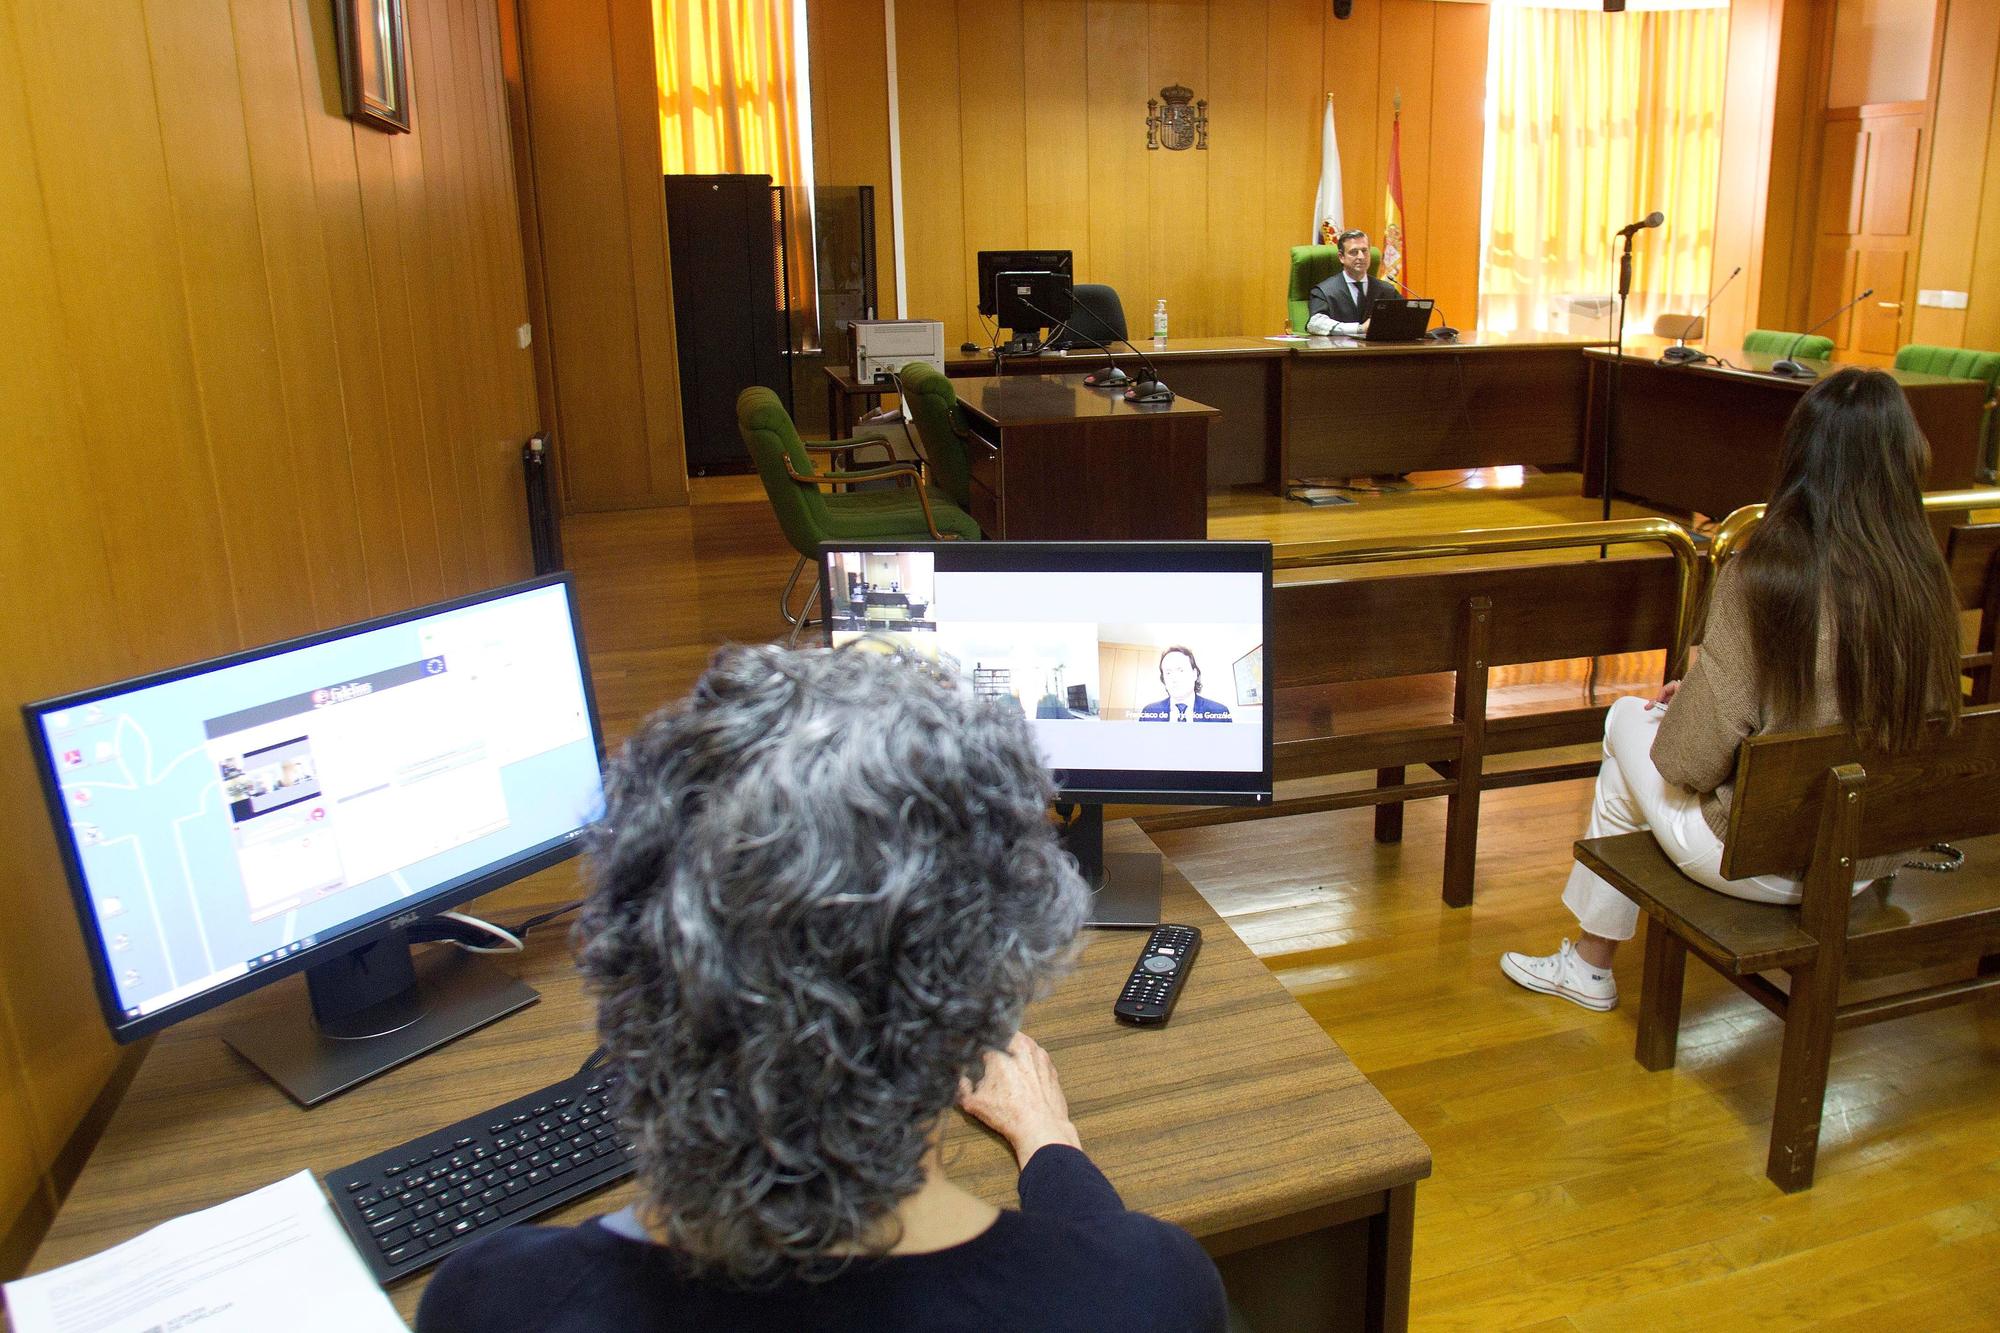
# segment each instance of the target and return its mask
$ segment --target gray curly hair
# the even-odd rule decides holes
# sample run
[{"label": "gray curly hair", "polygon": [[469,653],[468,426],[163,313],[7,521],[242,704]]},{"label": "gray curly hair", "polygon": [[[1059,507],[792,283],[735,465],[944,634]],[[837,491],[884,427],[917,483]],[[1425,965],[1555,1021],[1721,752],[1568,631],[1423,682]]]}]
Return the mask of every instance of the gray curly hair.
[{"label": "gray curly hair", "polygon": [[1007,1043],[1034,992],[1068,955],[1089,895],[1048,822],[1049,781],[1018,707],[975,699],[968,688],[914,657],[859,649],[723,648],[683,704],[652,717],[612,764],[590,895],[577,928],[582,967],[599,995],[599,1032],[622,1076],[623,1118],[637,1148],[643,1213],[695,1270],[743,1285],[832,1276],[844,1262],[833,1251],[882,1253],[897,1240],[892,1210],[920,1186],[930,1134],[964,1077],[977,1077],[986,1053]]}]

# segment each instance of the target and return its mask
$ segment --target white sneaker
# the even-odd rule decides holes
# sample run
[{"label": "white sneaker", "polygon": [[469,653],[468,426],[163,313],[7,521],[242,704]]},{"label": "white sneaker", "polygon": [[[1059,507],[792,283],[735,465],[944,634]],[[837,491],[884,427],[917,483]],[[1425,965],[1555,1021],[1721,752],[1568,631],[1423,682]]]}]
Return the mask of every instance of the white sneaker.
[{"label": "white sneaker", "polygon": [[1555,955],[1531,956],[1516,952],[1502,953],[1499,967],[1509,979],[1529,990],[1561,997],[1590,1010],[1607,1011],[1615,1007],[1618,1001],[1616,980],[1609,970],[1599,971],[1582,960],[1575,952],[1570,941],[1565,938]]}]

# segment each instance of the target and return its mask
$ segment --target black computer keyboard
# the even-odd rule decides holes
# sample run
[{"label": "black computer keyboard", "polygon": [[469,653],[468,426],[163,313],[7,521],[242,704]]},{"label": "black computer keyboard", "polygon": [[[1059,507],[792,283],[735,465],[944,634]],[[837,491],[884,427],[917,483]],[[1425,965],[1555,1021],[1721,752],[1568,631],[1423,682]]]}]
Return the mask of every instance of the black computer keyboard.
[{"label": "black computer keyboard", "polygon": [[617,1077],[599,1068],[586,1071],[325,1175],[324,1182],[339,1217],[379,1281],[386,1283],[439,1261],[486,1233],[532,1218],[633,1173],[632,1151],[617,1130],[612,1097]]}]

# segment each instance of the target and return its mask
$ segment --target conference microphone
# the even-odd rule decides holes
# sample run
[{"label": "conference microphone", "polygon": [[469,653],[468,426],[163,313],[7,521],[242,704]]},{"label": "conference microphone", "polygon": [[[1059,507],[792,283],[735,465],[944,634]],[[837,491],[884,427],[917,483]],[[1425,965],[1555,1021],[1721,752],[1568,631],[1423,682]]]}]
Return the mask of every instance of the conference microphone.
[{"label": "conference microphone", "polygon": [[1655,209],[1644,218],[1629,224],[1618,231],[1617,235],[1622,238],[1630,238],[1639,230],[1659,227],[1664,222],[1664,214]]},{"label": "conference microphone", "polygon": [[[1459,335],[1459,330],[1446,324],[1441,324],[1438,328],[1426,331],[1426,340],[1439,341],[1455,341]],[[1391,277],[1386,279],[1408,298],[1413,300],[1426,299],[1420,297],[1397,278]],[[1433,300],[1432,309],[1442,319],[1442,311]]]},{"label": "conference microphone", "polygon": [[1705,359],[1707,354],[1686,346],[1686,341],[1698,323],[1703,325],[1708,311],[1719,296],[1742,271],[1739,264],[1709,298],[1700,313],[1690,319],[1674,345],[1664,350],[1660,358],[1662,364],[1675,365]]},{"label": "conference microphone", "polygon": [[1807,330],[1797,335],[1785,357],[1773,362],[1770,368],[1771,373],[1792,378],[1814,379],[1818,377],[1818,372],[1792,358],[1804,339],[1816,332],[1861,301],[1873,295],[1874,290],[1871,286]]},{"label": "conference microphone", "polygon": [[[1077,339],[1106,353],[1109,362],[1105,369],[1086,374],[1083,381],[1086,386],[1113,388],[1123,387],[1134,382],[1116,363],[1114,352],[1101,341],[1082,331],[1073,320],[1064,323],[1063,327],[1070,337]],[[1109,334],[1110,328],[1101,325]]]},{"label": "conference microphone", "polygon": [[[1148,357],[1128,338],[1113,339],[1129,347],[1142,363],[1144,378],[1134,382],[1127,380],[1124,395],[1127,401],[1138,403],[1156,403],[1173,401],[1174,393],[1160,379],[1156,368]],[[1032,312],[1051,321],[1052,326],[1060,325],[1075,331],[1066,321],[1056,321],[1044,311],[1024,301],[1024,305]],[[1115,387],[1118,382],[1099,377],[1096,386]],[[1115,365],[1115,355],[1107,345],[1098,345],[1114,358],[1113,370],[1122,375]],[[1086,377],[1086,384],[1091,383],[1091,377]]]}]

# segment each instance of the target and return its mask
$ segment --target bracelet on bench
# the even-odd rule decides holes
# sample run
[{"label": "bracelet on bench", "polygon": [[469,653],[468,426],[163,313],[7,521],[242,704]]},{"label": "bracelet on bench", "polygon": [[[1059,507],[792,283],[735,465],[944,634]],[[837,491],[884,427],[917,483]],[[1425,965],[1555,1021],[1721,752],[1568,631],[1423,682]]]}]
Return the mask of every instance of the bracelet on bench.
[{"label": "bracelet on bench", "polygon": [[1923,851],[1934,855],[1936,859],[1910,859],[1902,863],[1902,867],[1934,873],[1950,873],[1960,870],[1964,865],[1965,853],[1948,842],[1936,842],[1927,846]]}]

